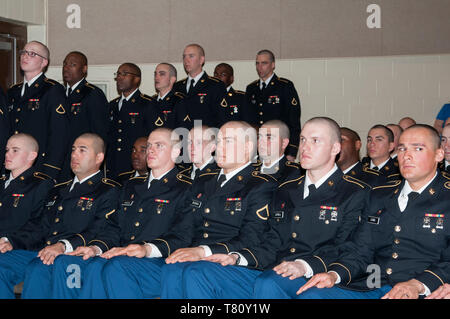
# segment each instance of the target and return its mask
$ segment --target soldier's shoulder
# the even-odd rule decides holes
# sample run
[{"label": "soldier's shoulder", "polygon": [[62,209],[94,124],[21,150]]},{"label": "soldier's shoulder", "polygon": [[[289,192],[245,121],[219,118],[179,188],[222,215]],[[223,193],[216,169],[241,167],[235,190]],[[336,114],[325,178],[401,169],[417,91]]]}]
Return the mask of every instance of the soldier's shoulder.
[{"label": "soldier's shoulder", "polygon": [[150,96],[143,93],[141,93],[140,96],[142,99],[149,101],[153,101],[153,98]]},{"label": "soldier's shoulder", "polygon": [[216,83],[220,83],[222,81],[218,78],[213,76],[209,76],[208,74],[208,79]]},{"label": "soldier's shoulder", "polygon": [[188,186],[192,185],[192,179],[188,176],[184,174],[181,172],[180,172],[176,174],[176,177],[177,181],[183,185]]},{"label": "soldier's shoulder", "polygon": [[342,178],[343,178],[344,182],[351,185],[356,185],[353,187],[364,189],[371,189],[371,186],[365,182],[350,175],[348,175],[344,174]]},{"label": "soldier's shoulder", "polygon": [[45,180],[43,181],[49,181],[53,183],[54,184],[56,184],[55,180],[50,176],[44,173],[37,171],[33,173],[33,178],[39,181]]},{"label": "soldier's shoulder", "polygon": [[103,185],[105,185],[110,188],[122,187],[122,184],[110,178],[104,177],[103,177],[101,181]]},{"label": "soldier's shoulder", "polygon": [[389,194],[397,191],[397,187],[403,182],[400,180],[395,180],[388,182],[383,184],[383,185],[376,186],[372,188],[373,192],[372,193],[377,196],[381,196],[384,194]]},{"label": "soldier's shoulder", "polygon": [[302,184],[305,177],[305,175],[298,176],[294,175],[295,176],[290,175],[292,176],[288,176],[288,178],[282,183],[277,187],[279,188],[294,187],[297,185]]},{"label": "soldier's shoulder", "polygon": [[261,182],[278,182],[276,178],[274,176],[267,174],[262,173],[258,170],[254,170],[253,172],[252,170],[251,176],[257,180]]},{"label": "soldier's shoulder", "polygon": [[371,168],[368,166],[363,166],[362,170],[363,172],[377,176],[380,176],[380,172]]},{"label": "soldier's shoulder", "polygon": [[55,184],[54,187],[55,188],[61,188],[66,186],[70,184],[73,180],[74,179],[71,179],[69,180]]},{"label": "soldier's shoulder", "polygon": [[10,90],[12,90],[17,89],[21,87],[23,83],[23,81],[16,83],[10,86],[9,89]]},{"label": "soldier's shoulder", "polygon": [[277,77],[277,80],[282,83],[287,84],[292,84],[294,83],[290,80],[286,78],[281,77]]},{"label": "soldier's shoulder", "polygon": [[235,94],[241,95],[245,95],[247,93],[244,91],[238,90],[234,90]]}]

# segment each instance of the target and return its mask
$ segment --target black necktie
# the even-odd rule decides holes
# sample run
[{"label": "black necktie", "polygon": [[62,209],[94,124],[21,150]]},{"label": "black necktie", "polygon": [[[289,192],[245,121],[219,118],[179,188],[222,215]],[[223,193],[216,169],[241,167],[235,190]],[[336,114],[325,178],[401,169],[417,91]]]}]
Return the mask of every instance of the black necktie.
[{"label": "black necktie", "polygon": [[26,96],[27,94],[28,89],[29,91],[29,86],[27,82],[25,85],[24,83],[25,89],[24,87],[24,92],[22,96]]},{"label": "black necktie", "polygon": [[316,191],[317,190],[314,184],[310,184],[308,187],[309,191],[309,193],[308,197],[314,194]]},{"label": "black necktie", "polygon": [[194,180],[197,180],[201,172],[201,170],[199,169],[195,169],[194,178]]},{"label": "black necktie", "polygon": [[195,80],[193,79],[192,78],[190,84],[189,88],[188,93],[191,93],[194,86]]},{"label": "black necktie", "polygon": [[72,190],[70,192],[74,191],[81,185],[80,182],[76,182],[73,186]]},{"label": "black necktie", "polygon": [[66,96],[70,96],[72,92],[72,88],[70,87],[69,86],[68,95]]},{"label": "black necktie", "polygon": [[418,194],[420,193],[416,192],[413,191],[409,193],[408,196],[408,204],[412,201],[413,201],[420,195]]},{"label": "black necktie", "polygon": [[226,176],[223,174],[221,174],[218,179],[217,184],[216,190],[222,187],[223,182],[227,181],[226,180]]},{"label": "black necktie", "polygon": [[157,183],[158,179],[153,179],[150,183],[150,184],[148,188],[149,189]]},{"label": "black necktie", "polygon": [[266,83],[264,82],[262,82],[262,86],[261,91],[263,91],[266,87]]},{"label": "black necktie", "polygon": [[376,166],[372,168],[374,169],[373,170],[379,171],[378,170],[380,169]]}]

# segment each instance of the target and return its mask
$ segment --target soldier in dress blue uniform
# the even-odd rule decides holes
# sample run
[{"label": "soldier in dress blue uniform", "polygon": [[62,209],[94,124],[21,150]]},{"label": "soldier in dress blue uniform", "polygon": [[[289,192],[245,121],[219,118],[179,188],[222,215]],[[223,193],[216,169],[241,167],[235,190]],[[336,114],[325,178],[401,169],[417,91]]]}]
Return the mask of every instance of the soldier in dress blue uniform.
[{"label": "soldier in dress blue uniform", "polygon": [[177,79],[177,73],[176,69],[172,64],[166,63],[161,63],[157,65],[154,74],[154,81],[157,94],[152,97],[154,101],[156,111],[149,114],[150,118],[148,122],[152,123],[157,127],[166,127],[172,129],[183,127],[189,129],[193,126],[188,113],[184,94],[173,90],[173,86]]},{"label": "soldier in dress blue uniform", "polygon": [[290,176],[294,174],[298,176],[304,175],[304,171],[298,163],[288,161],[285,155],[285,150],[289,143],[289,137],[290,135],[288,126],[280,120],[272,120],[263,124],[258,131],[258,149],[259,161],[254,166],[261,172],[273,176],[280,184],[286,180]]},{"label": "soldier in dress blue uniform", "polygon": [[367,184],[371,187],[377,186],[384,183],[385,179],[381,176],[380,172],[362,164],[360,161],[360,156],[359,152],[362,144],[358,133],[347,127],[341,127],[341,151],[338,157],[337,164],[343,173],[355,178]]},{"label": "soldier in dress blue uniform", "polygon": [[[280,185],[275,192],[269,217],[270,230],[264,233],[263,243],[253,251],[254,258],[250,258],[246,255],[238,256],[233,260],[228,256],[217,256],[216,261],[222,264],[209,264],[202,267],[191,266],[184,271],[183,280],[187,298],[251,298],[254,292],[257,298],[279,298],[291,293],[292,286],[296,286],[295,292],[305,276],[310,276],[314,273],[323,271],[325,265],[335,257],[339,248],[351,234],[358,223],[358,219],[362,211],[366,192],[363,184],[354,179],[344,176],[335,163],[335,158],[340,150],[340,136],[339,127],[333,120],[326,118],[315,118],[306,122],[300,136],[300,156],[303,167],[307,170],[304,176],[295,176]],[[222,267],[225,265],[235,265],[247,267]],[[273,270],[261,271],[275,266]],[[244,251],[238,251],[239,255]]]},{"label": "soldier in dress blue uniform", "polygon": [[443,128],[441,138],[441,147],[444,151],[444,159],[439,165],[439,169],[446,172],[450,174],[450,124],[448,124]]},{"label": "soldier in dress blue uniform", "polygon": [[111,122],[107,155],[106,167],[109,176],[114,180],[121,173],[132,170],[130,159],[133,143],[138,137],[147,136],[153,129],[157,127],[154,123],[148,121],[149,115],[155,112],[152,98],[141,93],[139,89],[141,81],[141,71],[139,67],[132,63],[125,63],[120,65],[115,75],[117,90],[121,95],[110,102],[110,118]]},{"label": "soldier in dress blue uniform", "polygon": [[110,122],[109,119],[109,107],[107,99],[103,91],[94,85],[86,81],[88,69],[88,61],[86,56],[81,52],[73,51],[66,56],[63,63],[62,74],[64,82],[66,86],[66,97],[67,111],[69,119],[69,146],[66,160],[62,174],[69,179],[71,178],[70,161],[70,148],[77,137],[84,133],[90,132],[98,134],[103,140],[107,140]]},{"label": "soldier in dress blue uniform", "polygon": [[0,87],[0,175],[1,177],[3,171],[4,165],[4,153],[6,144],[9,137],[11,133],[10,130],[10,126],[7,106],[6,101],[6,97],[2,89]]},{"label": "soldier in dress blue uniform", "polygon": [[219,110],[220,122],[225,123],[229,121],[237,121],[242,120],[246,117],[242,115],[249,111],[248,110],[247,101],[245,96],[245,92],[236,90],[232,87],[234,80],[234,71],[231,65],[224,63],[220,63],[215,67],[214,72],[214,77],[218,78],[225,84],[226,88],[226,93],[220,105],[221,107]]},{"label": "soldier in dress blue uniform", "polygon": [[267,219],[269,215],[269,202],[276,184],[270,176],[254,171],[251,161],[256,152],[256,132],[245,122],[230,122],[221,127],[217,140],[216,161],[221,171],[202,174],[193,186],[183,220],[176,224],[170,233],[164,235],[150,242],[147,256],[161,258],[131,259],[126,262],[112,259],[104,269],[103,276],[106,281],[108,296],[115,298],[137,298],[161,296],[167,298],[181,297],[182,293],[182,271],[191,264],[204,263],[201,259],[213,254],[240,251],[248,260],[252,259],[252,249],[260,244],[261,236],[267,228]]},{"label": "soldier in dress blue uniform", "polygon": [[221,104],[225,103],[224,96],[226,92],[225,85],[218,79],[210,76],[202,69],[205,62],[205,54],[203,48],[197,44],[188,44],[183,51],[183,65],[188,77],[175,83],[174,87],[174,91],[179,92],[186,96],[184,100],[187,106],[187,111],[189,118],[192,123],[196,120],[202,120],[202,124],[218,128],[223,124],[220,119],[219,112]]},{"label": "soldier in dress blue uniform", "polygon": [[102,139],[97,134],[87,133],[80,136],[73,144],[71,168],[75,174],[74,179],[57,185],[51,190],[39,216],[29,222],[17,231],[6,234],[0,241],[0,271],[1,275],[0,286],[0,298],[14,298],[12,287],[24,280],[24,288],[22,297],[37,298],[43,298],[48,297],[50,287],[49,283],[53,269],[53,263],[59,255],[70,252],[81,246],[89,245],[98,233],[106,227],[108,216],[116,210],[118,194],[116,187],[113,181],[103,178],[99,169],[104,158],[105,147]]},{"label": "soldier in dress blue uniform", "polygon": [[260,126],[269,120],[276,119],[281,120],[287,124],[290,130],[290,143],[285,151],[289,161],[294,161],[298,150],[298,145],[300,129],[300,120],[301,110],[300,101],[296,90],[292,82],[287,79],[278,77],[274,72],[275,68],[275,58],[273,53],[268,50],[260,50],[256,57],[256,68],[259,79],[249,84],[246,89],[246,94],[249,110],[244,118],[244,120],[256,126]]},{"label": "soldier in dress blue uniform", "polygon": [[146,160],[147,137],[140,137],[134,142],[132,150],[131,158],[131,162],[133,170],[119,174],[118,178],[118,182],[123,185],[130,179],[136,177],[142,176],[144,177],[148,175],[148,168]]},{"label": "soldier in dress blue uniform", "polygon": [[187,155],[191,164],[187,165],[185,164],[181,170],[182,173],[190,177],[194,182],[197,181],[199,176],[205,173],[210,173],[219,170],[213,156],[216,146],[215,139],[216,135],[216,131],[204,125],[196,126],[190,130],[187,141]]},{"label": "soldier in dress blue uniform", "polygon": [[31,41],[25,45],[24,49],[20,53],[20,63],[24,76],[24,82],[13,85],[7,92],[10,115],[11,132],[15,134],[23,132],[31,135],[38,141],[40,152],[36,164],[39,171],[57,179],[63,166],[66,155],[65,151],[69,143],[69,125],[64,90],[63,86],[57,82],[47,78],[44,74],[49,64],[49,51],[47,47],[38,41]]},{"label": "soldier in dress blue uniform", "polygon": [[[363,223],[357,230],[354,237],[344,248],[335,262],[327,265],[326,272],[316,275],[299,291],[301,298],[368,298],[413,299],[432,293],[450,280],[450,249],[449,245],[450,233],[448,220],[450,187],[450,179],[437,170],[437,165],[444,157],[443,151],[439,146],[439,134],[433,127],[426,125],[415,125],[403,131],[398,148],[398,159],[403,180],[396,183],[375,187],[371,193],[362,219]],[[367,271],[369,264],[378,268],[378,280],[373,280],[373,271]]]},{"label": "soldier in dress blue uniform", "polygon": [[394,147],[390,154],[391,158],[392,158],[395,160],[397,157],[397,147],[399,142],[399,138],[403,130],[400,125],[391,123],[386,125],[386,127],[390,129],[392,131],[394,138]]},{"label": "soldier in dress blue uniform", "polygon": [[4,236],[21,228],[29,220],[37,217],[44,203],[49,191],[54,185],[54,181],[44,174],[37,171],[32,167],[39,153],[38,144],[34,138],[24,132],[10,137],[6,147],[5,166],[9,172],[7,175],[0,178],[0,237]]},{"label": "soldier in dress blue uniform", "polygon": [[[158,128],[151,133],[148,139],[147,156],[147,162],[150,169],[149,176],[134,177],[126,184],[121,192],[119,201],[120,205],[116,213],[110,215],[108,219],[110,223],[105,231],[100,232],[96,238],[91,242],[91,246],[78,247],[71,255],[58,258],[55,262],[55,269],[52,284],[52,298],[107,298],[102,279],[101,272],[104,265],[113,257],[121,259],[131,257],[143,257],[146,252],[145,243],[155,239],[171,229],[176,220],[181,219],[187,198],[188,191],[191,185],[191,180],[186,176],[178,172],[174,162],[180,150],[179,140],[171,138],[172,130],[164,128]],[[66,284],[69,275],[66,271],[67,267],[74,264],[79,265],[81,270],[82,284],[78,289],[69,289]]]},{"label": "soldier in dress blue uniform", "polygon": [[386,180],[394,180],[400,178],[399,176],[398,161],[390,156],[390,154],[394,149],[394,135],[392,131],[384,125],[379,124],[374,126],[369,130],[367,138],[367,152],[368,156],[362,159],[363,167],[368,167],[379,172],[382,177]]}]

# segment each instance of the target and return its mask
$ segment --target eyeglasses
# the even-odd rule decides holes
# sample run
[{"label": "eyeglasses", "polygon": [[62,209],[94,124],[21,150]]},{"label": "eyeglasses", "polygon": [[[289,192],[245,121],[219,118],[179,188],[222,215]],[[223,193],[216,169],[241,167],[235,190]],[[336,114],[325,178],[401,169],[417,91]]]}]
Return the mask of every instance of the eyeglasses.
[{"label": "eyeglasses", "polygon": [[31,51],[24,50],[20,50],[19,53],[20,57],[21,56],[25,54],[29,55],[27,56],[34,58],[32,57],[38,56],[44,59],[49,59],[35,52]]},{"label": "eyeglasses", "polygon": [[124,77],[128,75],[133,75],[139,77],[139,75],[137,74],[125,71],[123,72],[115,72],[114,75],[116,77],[120,76]]}]

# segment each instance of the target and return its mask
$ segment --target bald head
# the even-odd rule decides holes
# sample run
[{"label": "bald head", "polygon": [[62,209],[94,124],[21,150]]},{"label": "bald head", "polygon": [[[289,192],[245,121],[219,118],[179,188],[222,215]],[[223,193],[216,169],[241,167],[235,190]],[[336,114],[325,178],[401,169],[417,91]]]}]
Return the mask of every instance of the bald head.
[{"label": "bald head", "polygon": [[6,146],[5,163],[5,168],[10,171],[14,178],[18,176],[31,167],[36,159],[38,155],[38,150],[39,150],[37,141],[30,135],[22,133],[14,135],[9,138]]},{"label": "bald head", "polygon": [[85,133],[81,135],[76,139],[87,139],[92,141],[92,146],[95,153],[96,154],[103,153],[103,155],[106,151],[106,146],[103,139],[98,135],[93,133]]},{"label": "bald head", "polygon": [[304,125],[305,126],[308,124],[320,124],[326,126],[327,129],[330,135],[329,135],[331,139],[331,143],[341,143],[341,135],[340,128],[336,121],[330,118],[326,117],[314,117],[307,121]]},{"label": "bald head", "polygon": [[405,117],[401,119],[398,124],[404,131],[407,128],[411,127],[411,126],[416,124],[416,121],[410,117]]},{"label": "bald head", "polygon": [[15,140],[20,141],[20,142],[23,146],[23,148],[30,152],[34,152],[38,153],[39,151],[39,146],[37,140],[32,136],[28,134],[24,133],[20,133],[11,136],[8,141],[12,141]]}]

